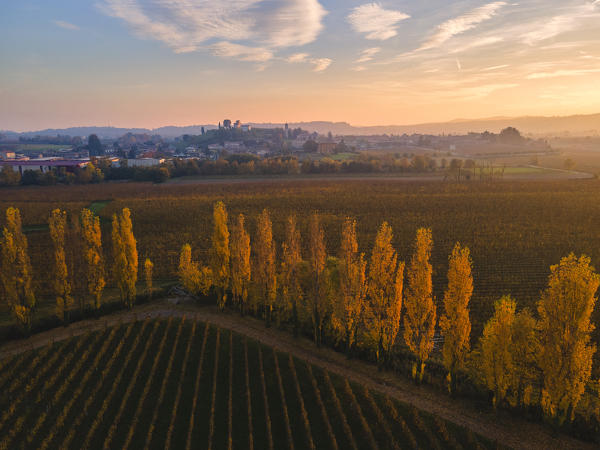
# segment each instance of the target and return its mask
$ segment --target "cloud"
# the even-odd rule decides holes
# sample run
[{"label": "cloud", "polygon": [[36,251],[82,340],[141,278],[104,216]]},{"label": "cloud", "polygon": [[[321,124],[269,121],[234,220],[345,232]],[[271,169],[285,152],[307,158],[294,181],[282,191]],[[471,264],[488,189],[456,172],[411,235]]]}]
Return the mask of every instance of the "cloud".
[{"label": "cloud", "polygon": [[378,3],[368,3],[360,6],[355,7],[347,18],[348,21],[356,32],[366,34],[366,38],[372,40],[386,40],[397,35],[398,23],[410,17],[410,16],[400,11],[394,10],[386,10]]},{"label": "cloud", "polygon": [[250,47],[225,41],[214,44],[211,48],[212,52],[217,56],[221,57],[237,59],[242,61],[257,62],[266,62],[273,58],[273,53],[269,50],[264,48]]},{"label": "cloud", "polygon": [[577,28],[579,22],[584,19],[600,18],[600,0],[596,1],[575,7],[570,11],[562,14],[556,15],[551,18],[532,24],[531,31],[524,33],[521,37],[522,41],[529,45],[533,45],[541,41],[549,39],[559,35],[563,33]]},{"label": "cloud", "polygon": [[74,24],[64,21],[58,20],[54,20],[54,24],[64,29],[75,31],[80,30],[80,27]]},{"label": "cloud", "polygon": [[333,61],[329,58],[312,58],[309,54],[305,53],[299,53],[288,56],[284,60],[290,63],[307,63],[313,65],[313,72],[321,72],[325,70],[330,66]]},{"label": "cloud", "polygon": [[[240,59],[255,61],[266,57],[269,52],[272,56],[275,49],[304,45],[314,41],[323,28],[322,19],[327,13],[318,0],[231,0],[225,4],[211,0],[101,0],[100,9],[111,16],[122,20],[140,37],[161,41],[178,53],[192,52],[206,47],[208,42],[217,41],[215,53],[229,57],[238,50]],[[243,46],[246,50],[234,47],[232,43]],[[249,47],[255,47],[256,51],[251,51]],[[215,46],[207,46],[215,51]]]},{"label": "cloud", "polygon": [[500,65],[499,65],[488,67],[481,69],[481,71],[493,71],[508,67],[510,66],[507,64],[502,64]]},{"label": "cloud", "polygon": [[306,53],[299,53],[288,56],[285,60],[290,63],[302,63],[307,62],[308,59],[310,55]]},{"label": "cloud", "polygon": [[491,45],[499,43],[504,41],[504,38],[500,36],[489,36],[483,37],[478,39],[472,40],[459,47],[453,49],[450,53],[457,53],[462,52],[473,49]]},{"label": "cloud", "polygon": [[436,32],[425,42],[420,46],[418,50],[425,50],[438,47],[456,35],[461,34],[476,27],[477,25],[494,17],[498,11],[508,3],[502,1],[498,1],[474,9],[469,12],[455,18],[449,20],[439,25]]},{"label": "cloud", "polygon": [[526,79],[543,79],[561,77],[565,77],[578,76],[590,74],[595,73],[600,73],[600,68],[594,68],[590,69],[570,69],[558,70],[551,72],[540,72],[532,73],[526,76]]},{"label": "cloud", "polygon": [[359,58],[354,62],[359,63],[364,63],[372,60],[375,55],[381,51],[381,48],[377,47],[372,47],[374,48],[369,48],[364,50],[361,52]]}]

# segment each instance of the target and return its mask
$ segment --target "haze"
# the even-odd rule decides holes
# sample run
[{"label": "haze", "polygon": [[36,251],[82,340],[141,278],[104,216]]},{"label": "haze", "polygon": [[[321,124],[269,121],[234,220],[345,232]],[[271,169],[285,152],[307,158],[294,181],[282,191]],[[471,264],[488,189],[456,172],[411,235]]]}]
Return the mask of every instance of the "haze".
[{"label": "haze", "polygon": [[0,8],[0,128],[18,131],[85,125],[144,127],[216,123],[226,117],[256,122],[292,122],[316,120],[346,121],[356,125],[402,124],[507,115],[561,115],[595,113],[600,110],[598,79],[600,68],[600,0],[464,1],[383,1],[375,3],[351,0],[236,0],[224,3],[206,0],[76,0],[40,1],[5,0]]}]

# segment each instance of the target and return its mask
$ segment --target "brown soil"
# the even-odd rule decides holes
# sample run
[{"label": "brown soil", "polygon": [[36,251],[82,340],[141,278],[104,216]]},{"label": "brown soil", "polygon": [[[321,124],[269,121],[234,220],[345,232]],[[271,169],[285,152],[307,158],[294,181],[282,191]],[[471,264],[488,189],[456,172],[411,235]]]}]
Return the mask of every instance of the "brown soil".
[{"label": "brown soil", "polygon": [[494,412],[487,408],[478,410],[470,401],[451,398],[427,386],[418,386],[406,379],[389,372],[378,372],[372,364],[356,360],[348,360],[344,355],[327,348],[316,348],[312,342],[304,338],[294,338],[289,333],[273,328],[266,329],[261,321],[251,318],[242,318],[232,313],[221,313],[212,307],[198,307],[191,305],[173,306],[165,301],[137,307],[134,311],[118,313],[95,320],[87,320],[64,327],[37,334],[23,341],[12,341],[0,346],[0,358],[24,351],[73,336],[82,334],[90,330],[98,330],[118,323],[158,316],[190,316],[239,333],[255,339],[280,351],[290,353],[304,360],[404,402],[469,429],[503,445],[517,449],[578,449],[597,448],[593,445],[556,432],[545,426],[510,416],[506,411]]}]

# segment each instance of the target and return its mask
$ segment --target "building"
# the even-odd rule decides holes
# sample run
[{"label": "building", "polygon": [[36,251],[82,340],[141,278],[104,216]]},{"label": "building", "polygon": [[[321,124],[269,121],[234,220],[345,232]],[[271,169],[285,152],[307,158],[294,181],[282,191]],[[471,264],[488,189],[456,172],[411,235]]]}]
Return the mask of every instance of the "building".
[{"label": "building", "polygon": [[1,151],[0,154],[0,159],[4,160],[15,159],[16,157],[16,156],[15,152],[11,151]]},{"label": "building", "polygon": [[227,119],[226,118],[223,122],[223,128],[227,129],[231,129],[232,125],[232,124],[231,120]]},{"label": "building", "polygon": [[246,148],[243,141],[226,141],[224,144],[225,151],[226,150],[230,152],[246,152]]},{"label": "building", "polygon": [[318,153],[323,154],[330,154],[334,152],[338,144],[336,142],[332,141],[321,141],[323,142],[318,142]]},{"label": "building", "polygon": [[29,170],[36,171],[40,171],[44,173],[54,170],[59,170],[63,169],[68,172],[73,172],[78,168],[82,168],[90,164],[90,160],[73,160],[51,159],[32,159],[28,160],[0,160],[0,167],[8,166],[13,168],[13,170],[17,171],[22,175],[24,171]]},{"label": "building", "polygon": [[236,120],[235,125],[234,123],[234,128],[239,129],[240,129],[242,125],[240,120]]},{"label": "building", "polygon": [[249,125],[243,124],[245,125],[241,125],[241,130],[245,132],[248,132],[253,128]]},{"label": "building", "polygon": [[158,166],[164,163],[165,159],[163,158],[141,158],[137,159],[127,159],[127,167],[151,167]]}]

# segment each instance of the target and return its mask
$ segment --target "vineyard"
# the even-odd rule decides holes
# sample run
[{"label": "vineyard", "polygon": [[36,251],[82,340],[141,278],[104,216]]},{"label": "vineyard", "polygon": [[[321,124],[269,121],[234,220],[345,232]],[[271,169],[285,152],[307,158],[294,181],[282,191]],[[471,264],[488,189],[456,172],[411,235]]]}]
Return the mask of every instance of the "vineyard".
[{"label": "vineyard", "polygon": [[[50,296],[44,298],[51,272],[44,269],[52,247],[47,227],[48,216],[53,208],[62,208],[75,217],[83,207],[102,205],[97,211],[101,218],[106,259],[110,260],[110,217],[125,206],[131,209],[139,253],[142,258],[148,257],[155,263],[155,277],[164,280],[175,280],[180,248],[185,243],[191,243],[196,261],[206,261],[212,227],[212,209],[216,200],[224,200],[232,218],[241,212],[247,216],[248,231],[254,240],[257,215],[265,208],[270,209],[278,254],[283,238],[285,220],[289,214],[296,214],[307,255],[308,219],[313,210],[321,213],[328,254],[338,254],[341,224],[346,216],[356,217],[359,249],[369,253],[378,227],[386,219],[394,230],[394,245],[401,259],[408,260],[417,227],[432,227],[434,243],[432,257],[434,292],[440,312],[448,265],[448,256],[456,240],[470,248],[473,260],[474,292],[470,305],[473,328],[472,336],[479,336],[493,309],[493,302],[504,294],[514,295],[520,307],[533,307],[546,283],[550,267],[571,251],[588,254],[596,267],[600,267],[600,241],[598,237],[600,183],[596,180],[521,182],[464,185],[376,180],[355,181],[333,180],[309,181],[269,181],[250,183],[233,183],[158,185],[134,183],[11,189],[0,203],[0,211],[11,205],[21,209],[30,247],[35,279],[43,311],[45,302],[51,305],[55,300]],[[108,287],[115,286],[114,280],[107,279]]]},{"label": "vineyard", "polygon": [[491,448],[495,445],[465,429],[369,390],[346,379],[232,332],[189,319],[163,318],[132,322],[93,332],[0,360],[0,448],[78,448],[248,448],[252,449],[321,448]]}]

